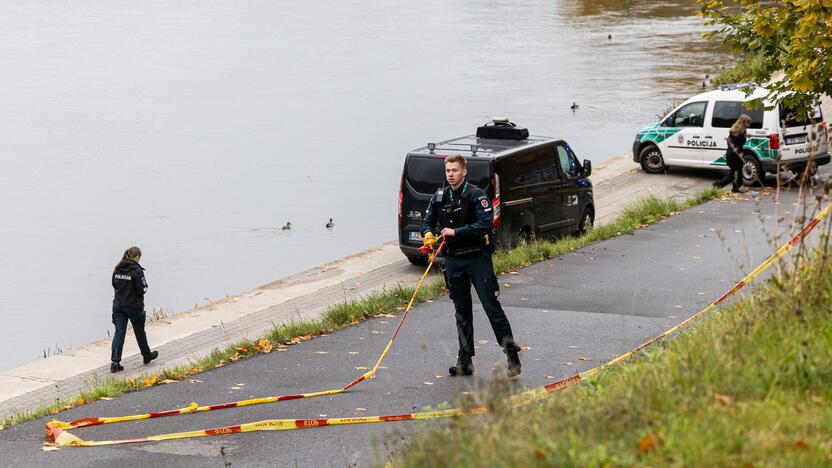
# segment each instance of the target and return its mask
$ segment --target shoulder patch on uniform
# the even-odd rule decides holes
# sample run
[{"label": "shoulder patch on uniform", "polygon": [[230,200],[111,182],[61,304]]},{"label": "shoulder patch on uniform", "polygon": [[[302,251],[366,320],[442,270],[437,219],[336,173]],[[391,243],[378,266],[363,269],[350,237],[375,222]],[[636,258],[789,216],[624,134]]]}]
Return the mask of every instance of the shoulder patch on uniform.
[{"label": "shoulder patch on uniform", "polygon": [[482,198],[480,203],[482,207],[486,208],[488,207],[488,203],[487,199],[483,198]]}]

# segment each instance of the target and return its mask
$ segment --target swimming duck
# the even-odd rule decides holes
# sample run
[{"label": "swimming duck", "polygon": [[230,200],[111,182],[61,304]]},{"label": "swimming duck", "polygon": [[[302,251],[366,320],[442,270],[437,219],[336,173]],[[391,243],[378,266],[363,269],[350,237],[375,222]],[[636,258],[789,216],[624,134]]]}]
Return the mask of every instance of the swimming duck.
[{"label": "swimming duck", "polygon": [[330,228],[334,227],[333,219],[331,217],[329,220],[325,225],[326,228]]},{"label": "swimming duck", "polygon": [[282,230],[290,230],[291,228],[292,223],[291,222],[287,222],[282,228]]}]

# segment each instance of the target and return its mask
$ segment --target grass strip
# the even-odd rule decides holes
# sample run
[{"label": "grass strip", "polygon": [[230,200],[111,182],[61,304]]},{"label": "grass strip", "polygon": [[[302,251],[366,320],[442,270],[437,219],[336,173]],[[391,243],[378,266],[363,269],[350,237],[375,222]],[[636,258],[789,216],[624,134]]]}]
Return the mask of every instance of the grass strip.
[{"label": "grass strip", "polygon": [[[397,314],[403,311],[416,287],[399,286],[356,300],[351,300],[329,306],[320,319],[276,326],[263,337],[255,340],[241,340],[189,364],[164,369],[157,374],[126,379],[113,377],[90,383],[92,388],[69,400],[62,400],[27,411],[18,412],[4,419],[0,425],[0,429],[43,417],[102,399],[110,399],[126,393],[177,381],[195,374],[256,354],[279,351],[291,345],[359,323],[366,319],[385,314]],[[684,201],[662,200],[650,195],[627,206],[619,217],[610,223],[598,226],[582,236],[566,237],[555,241],[537,240],[522,244],[512,249],[497,251],[494,256],[494,268],[497,273],[502,274],[578,249],[592,243],[629,233],[686,209],[718,197],[723,191],[710,188]],[[415,304],[440,296],[444,291],[444,281],[438,274],[428,278],[416,298]]]},{"label": "grass strip", "polygon": [[[749,295],[725,306],[674,338],[647,349],[641,355],[567,392],[530,407],[511,409],[494,402],[495,412],[475,418],[460,418],[416,436],[390,465],[403,467],[510,466],[828,466],[832,463],[832,267],[832,248],[824,242],[825,250],[818,249],[795,268],[770,279]],[[486,398],[499,398],[497,391]]]}]

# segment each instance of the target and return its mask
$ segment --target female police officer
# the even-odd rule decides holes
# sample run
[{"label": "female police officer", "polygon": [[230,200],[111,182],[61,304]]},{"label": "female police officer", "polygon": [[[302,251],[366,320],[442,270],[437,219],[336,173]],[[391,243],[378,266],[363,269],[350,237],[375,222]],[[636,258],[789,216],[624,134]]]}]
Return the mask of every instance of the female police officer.
[{"label": "female police officer", "polygon": [[432,196],[422,224],[421,231],[427,245],[436,242],[433,232],[438,225],[446,243],[446,280],[455,309],[459,343],[458,360],[456,366],[449,368],[450,375],[470,375],[474,373],[472,358],[474,354],[472,301],[470,289],[472,283],[488,317],[497,340],[507,356],[509,378],[520,374],[521,366],[518,354],[520,348],[514,341],[510,324],[498,300],[499,290],[497,279],[494,273],[491,256],[493,249],[491,231],[493,212],[487,196],[483,190],[465,181],[467,170],[466,160],[459,154],[447,156],[445,163],[445,175],[450,188],[441,188]]},{"label": "female police officer", "polygon": [[115,327],[115,331],[112,343],[111,364],[110,369],[112,373],[124,370],[120,363],[128,321],[133,325],[133,330],[145,364],[149,363],[158,357],[158,351],[151,351],[148,345],[144,327],[146,318],[144,307],[144,295],[147,289],[147,283],[142,268],[139,263],[141,256],[141,250],[134,246],[125,251],[121,260],[114,269],[112,276],[112,285],[114,289],[114,297],[112,309],[112,320]]}]

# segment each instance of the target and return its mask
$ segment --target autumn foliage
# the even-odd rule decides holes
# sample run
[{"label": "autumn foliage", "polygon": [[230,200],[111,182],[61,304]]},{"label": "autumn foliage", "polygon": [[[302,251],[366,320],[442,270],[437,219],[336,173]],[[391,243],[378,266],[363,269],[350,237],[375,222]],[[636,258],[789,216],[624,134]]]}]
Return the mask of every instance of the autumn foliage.
[{"label": "autumn foliage", "polygon": [[832,95],[832,60],[827,59],[832,51],[832,0],[741,0],[737,1],[715,0],[697,0],[701,7],[701,15],[713,30],[705,35],[721,40],[741,52],[759,58],[756,68],[745,70],[744,82],[766,84],[781,71],[785,74],[767,85],[775,100],[781,100],[793,108],[807,108],[821,95]]}]

